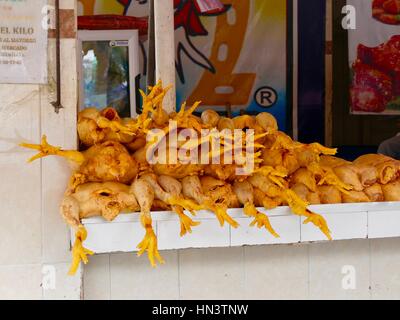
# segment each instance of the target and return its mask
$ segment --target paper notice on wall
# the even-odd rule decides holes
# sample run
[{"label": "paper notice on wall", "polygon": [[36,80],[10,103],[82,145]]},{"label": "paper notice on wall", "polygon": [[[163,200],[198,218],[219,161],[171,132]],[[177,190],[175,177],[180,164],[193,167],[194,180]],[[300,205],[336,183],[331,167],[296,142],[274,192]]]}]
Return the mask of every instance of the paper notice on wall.
[{"label": "paper notice on wall", "polygon": [[47,82],[47,29],[42,25],[43,21],[47,21],[47,0],[0,0],[0,83],[36,83],[41,84]]},{"label": "paper notice on wall", "polygon": [[400,115],[400,1],[386,0],[348,0],[347,3],[355,8],[356,29],[349,31],[349,59],[351,70],[350,102],[351,114]]}]

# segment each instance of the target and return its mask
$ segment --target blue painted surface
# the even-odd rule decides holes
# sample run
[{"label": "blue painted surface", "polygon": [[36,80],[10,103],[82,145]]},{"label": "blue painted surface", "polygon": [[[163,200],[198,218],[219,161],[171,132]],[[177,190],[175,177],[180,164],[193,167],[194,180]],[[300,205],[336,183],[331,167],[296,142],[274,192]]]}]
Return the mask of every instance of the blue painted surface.
[{"label": "blue painted surface", "polygon": [[299,141],[306,143],[317,141],[323,143],[324,141],[324,105],[325,83],[325,9],[326,11],[325,1],[317,0],[299,0],[298,10],[299,32],[298,38],[299,50],[298,106],[299,128]]}]

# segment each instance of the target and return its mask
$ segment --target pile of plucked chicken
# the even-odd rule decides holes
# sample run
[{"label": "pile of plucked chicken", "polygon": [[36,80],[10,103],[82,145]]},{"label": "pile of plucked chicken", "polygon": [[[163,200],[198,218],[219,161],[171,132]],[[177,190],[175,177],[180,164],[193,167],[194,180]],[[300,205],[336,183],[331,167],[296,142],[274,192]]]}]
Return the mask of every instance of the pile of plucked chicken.
[{"label": "pile of plucked chicken", "polygon": [[[157,238],[152,226],[151,213],[155,211],[170,211],[179,216],[182,237],[199,224],[193,216],[197,210],[208,210],[214,213],[221,226],[227,223],[236,229],[239,225],[228,213],[228,208],[243,208],[244,214],[254,219],[251,226],[264,228],[275,237],[279,237],[279,230],[274,230],[267,215],[259,211],[258,207],[272,209],[278,206],[289,206],[293,214],[305,217],[304,223],[312,223],[331,240],[331,233],[325,220],[322,216],[309,210],[309,204],[326,204],[385,201],[400,201],[400,163],[388,157],[374,154],[362,156],[352,163],[335,157],[336,149],[327,148],[317,143],[305,144],[294,141],[286,134],[278,130],[277,122],[270,113],[261,113],[256,116],[241,115],[232,119],[220,116],[212,110],[205,110],[199,118],[193,114],[199,103],[187,109],[184,104],[178,112],[168,114],[164,111],[163,100],[168,89],[159,84],[149,89],[148,95],[141,91],[143,99],[142,113],[136,118],[121,119],[114,109],[109,108],[99,111],[94,108],[88,108],[78,114],[78,133],[84,151],[66,150],[49,144],[44,135],[39,145],[22,143],[21,146],[39,151],[30,161],[52,155],[64,157],[71,163],[73,173],[61,204],[61,213],[66,222],[76,230],[76,238],[72,250],[73,259],[70,274],[74,274],[81,262],[87,263],[92,252],[82,245],[88,234],[80,221],[85,218],[101,216],[108,221],[115,219],[119,214],[137,212],[145,232],[144,239],[137,246],[139,256],[146,252],[152,266],[164,262],[157,248]],[[256,150],[252,154],[255,166],[250,172],[238,174],[238,169],[244,164],[234,161],[219,164],[169,163],[148,163],[148,150],[157,142],[147,138],[151,129],[160,129],[167,136],[172,133],[169,124],[172,120],[176,124],[175,133],[185,129],[192,129],[199,132],[203,129],[223,131],[239,129],[245,135],[251,128],[254,133],[252,147]],[[209,143],[210,136],[202,136],[200,143],[190,144],[188,149],[200,148],[200,144]],[[243,153],[247,150],[248,139],[242,139]],[[222,149],[228,145],[227,137],[221,144]]]}]

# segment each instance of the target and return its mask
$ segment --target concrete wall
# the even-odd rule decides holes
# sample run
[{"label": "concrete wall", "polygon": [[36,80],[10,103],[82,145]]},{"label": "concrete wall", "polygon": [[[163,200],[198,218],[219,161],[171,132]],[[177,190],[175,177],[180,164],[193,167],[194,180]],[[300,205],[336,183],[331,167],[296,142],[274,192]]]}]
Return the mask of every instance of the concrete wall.
[{"label": "concrete wall", "polygon": [[63,23],[70,22],[67,32],[63,32],[62,47],[62,76],[63,88],[62,103],[64,107],[57,115],[50,103],[55,100],[55,38],[49,39],[49,85],[12,85],[0,84],[0,220],[0,299],[79,299],[81,291],[81,276],[67,277],[70,260],[68,229],[59,214],[59,205],[70,171],[65,162],[59,159],[51,158],[29,164],[25,161],[34,154],[15,146],[22,141],[38,143],[42,134],[47,134],[51,143],[68,148],[76,148],[76,105],[77,97],[75,45],[75,0],[62,0]]},{"label": "concrete wall", "polygon": [[[165,265],[152,269],[145,257],[137,258],[135,254],[109,254],[92,257],[90,264],[84,269],[84,299],[91,299],[307,299],[400,299],[400,239],[385,239],[383,240],[358,240],[296,245],[262,246],[226,248],[196,249],[162,252],[166,261]],[[350,285],[348,291],[343,288],[343,283]],[[353,273],[355,278],[351,279]]]}]

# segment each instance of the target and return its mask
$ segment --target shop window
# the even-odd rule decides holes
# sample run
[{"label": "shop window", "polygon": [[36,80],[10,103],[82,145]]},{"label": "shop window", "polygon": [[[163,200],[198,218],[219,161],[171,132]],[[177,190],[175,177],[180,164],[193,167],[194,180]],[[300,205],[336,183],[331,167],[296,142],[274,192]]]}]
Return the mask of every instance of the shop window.
[{"label": "shop window", "polygon": [[102,31],[89,31],[85,30],[78,33],[78,49],[80,54],[78,54],[79,94],[79,108],[80,110],[90,107],[94,107],[100,110],[106,107],[114,107],[122,117],[130,117],[136,115],[136,108],[139,102],[137,96],[139,81],[138,32],[134,30]]}]

